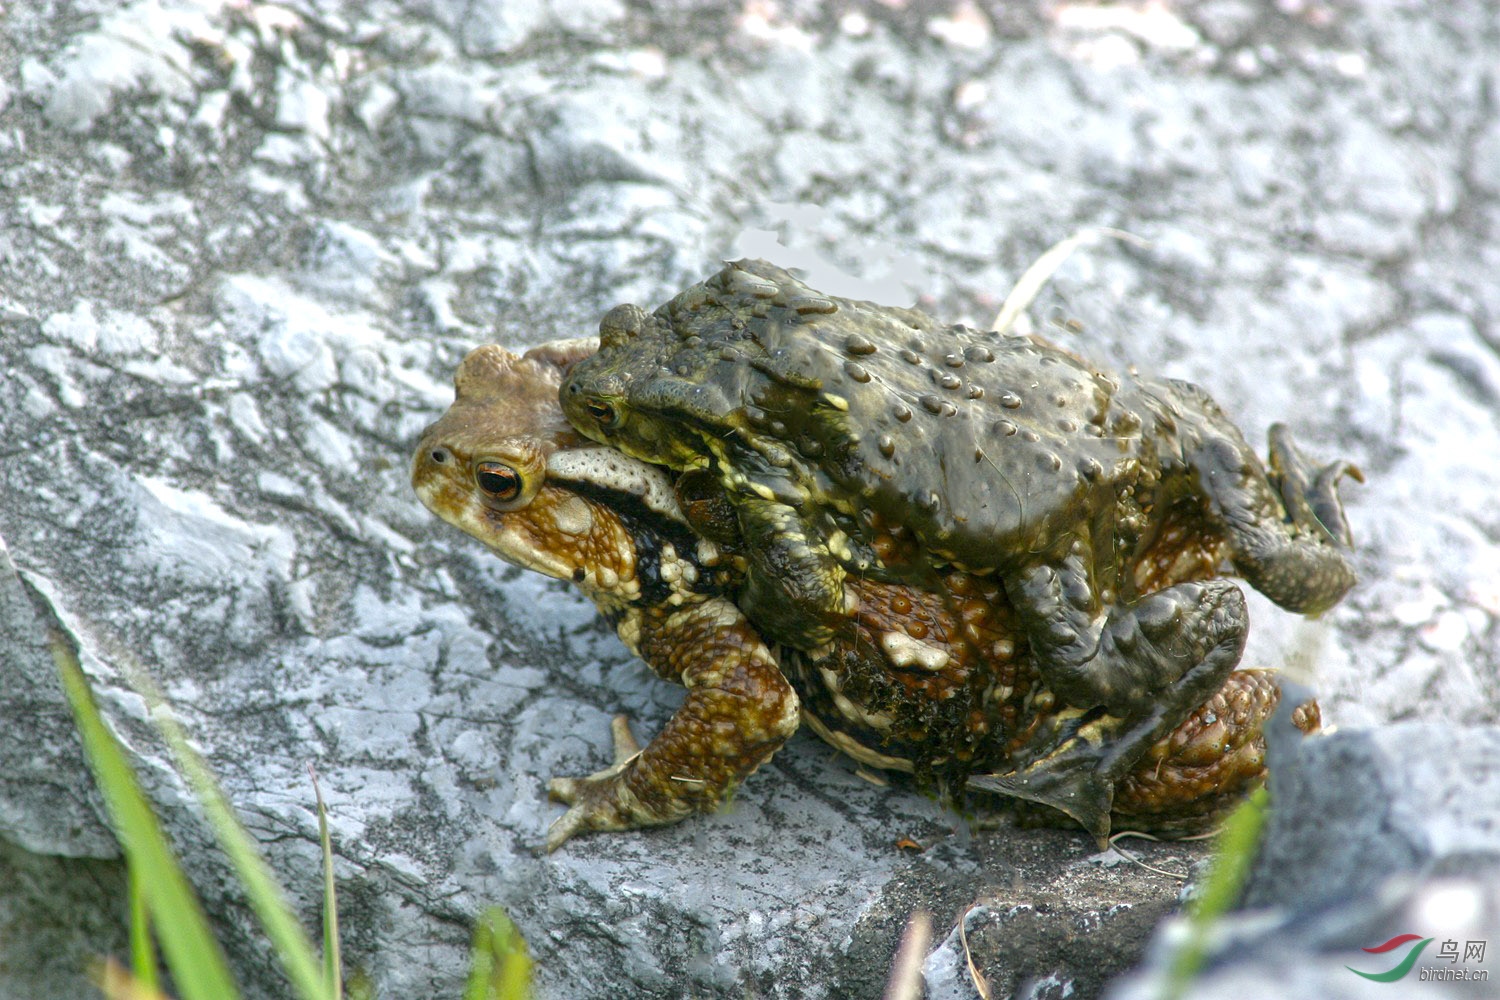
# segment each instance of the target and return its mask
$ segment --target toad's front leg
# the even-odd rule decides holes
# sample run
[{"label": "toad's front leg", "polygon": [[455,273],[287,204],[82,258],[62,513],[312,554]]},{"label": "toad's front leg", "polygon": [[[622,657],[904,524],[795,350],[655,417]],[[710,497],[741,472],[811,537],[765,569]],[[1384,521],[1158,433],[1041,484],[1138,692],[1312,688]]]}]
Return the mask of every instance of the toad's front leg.
[{"label": "toad's front leg", "polygon": [[1345,476],[1363,482],[1359,469],[1348,462],[1339,461],[1319,466],[1300,454],[1288,429],[1278,423],[1270,428],[1270,475],[1236,436],[1223,434],[1207,437],[1189,456],[1213,514],[1223,523],[1233,548],[1232,563],[1251,585],[1282,607],[1300,614],[1318,615],[1336,604],[1356,581],[1348,555],[1352,541],[1338,492],[1338,484]]},{"label": "toad's front leg", "polygon": [[811,530],[801,511],[787,503],[751,495],[741,497],[737,503],[748,564],[746,585],[740,600],[774,641],[810,651],[832,640],[837,626],[850,615],[845,589],[846,574],[824,539]]},{"label": "toad's front leg", "polygon": [[734,787],[774,754],[797,729],[799,700],[767,647],[731,601],[717,596],[689,605],[641,611],[620,623],[621,638],[661,676],[680,681],[689,689],[685,702],[645,749],[637,748],[622,718],[614,722],[616,764],[587,778],[555,778],[548,786],[552,797],[571,806],[549,829],[545,846],[550,853],[572,836],[587,831],[632,829],[669,823],[715,808]]}]

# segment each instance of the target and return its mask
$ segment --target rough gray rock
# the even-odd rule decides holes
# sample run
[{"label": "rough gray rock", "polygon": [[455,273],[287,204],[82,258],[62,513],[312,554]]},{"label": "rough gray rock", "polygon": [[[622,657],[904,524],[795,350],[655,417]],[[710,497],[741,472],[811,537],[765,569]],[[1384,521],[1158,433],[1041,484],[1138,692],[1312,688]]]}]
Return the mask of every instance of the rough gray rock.
[{"label": "rough gray rock", "polygon": [[102,953],[127,955],[128,905],[124,862],[59,856],[31,852],[0,837],[0,872],[5,876],[4,891],[0,893],[0,995],[31,1000],[71,1000],[90,995],[79,972]]},{"label": "rough gray rock", "polygon": [[[124,678],[135,661],[156,675],[309,918],[315,913],[317,860],[306,763],[316,763],[331,803],[351,954],[387,996],[456,995],[472,917],[487,903],[506,905],[537,953],[542,994],[821,996],[881,978],[907,904],[941,894],[940,939],[968,902],[992,896],[991,844],[1049,845],[1051,864],[1023,877],[1045,882],[1091,851],[1079,838],[956,834],[960,822],[903,789],[874,789],[810,738],[797,740],[719,816],[639,835],[588,838],[541,859],[545,778],[600,766],[611,713],[626,710],[650,733],[678,696],[646,675],[567,590],[506,569],[422,512],[406,486],[406,451],[443,407],[452,366],[476,342],[520,344],[586,332],[617,301],[656,302],[772,232],[790,262],[820,258],[952,320],[987,323],[1010,284],[1046,246],[1084,226],[1119,226],[1149,243],[1105,242],[1071,259],[1032,314],[1041,328],[1090,356],[1202,382],[1254,436],[1287,419],[1311,452],[1358,461],[1370,482],[1347,491],[1363,583],[1340,608],[1305,628],[1256,601],[1250,662],[1298,661],[1315,675],[1327,719],[1350,729],[1412,717],[1475,725],[1499,718],[1500,529],[1490,499],[1500,492],[1500,307],[1495,114],[1496,10],[1480,0],[1438,4],[926,5],[368,2],[201,4],[188,0],[44,0],[7,6],[0,27],[0,536],[42,610],[0,566],[4,715],[36,722],[0,727],[0,836],[36,855],[104,859],[111,855],[33,629],[50,615],[80,639],[86,668],[210,899],[253,996],[283,990]],[[1170,891],[1120,878],[1121,900]],[[0,974],[0,995],[31,996],[31,984]],[[904,835],[934,847],[914,860],[893,846]]]},{"label": "rough gray rock", "polygon": [[[1113,851],[1085,862],[1057,866],[1058,842],[1031,843],[1012,834],[994,846],[999,864],[985,863],[986,883],[983,893],[961,912],[940,922],[952,928],[923,966],[929,1000],[968,1000],[976,994],[969,963],[984,976],[992,995],[1043,998],[1058,996],[1098,996],[1108,981],[1136,963],[1157,926],[1178,907],[1180,880],[1202,852],[1154,846],[1142,851],[1132,845],[1131,855],[1158,872],[1131,868],[1124,857]],[[842,995],[877,995],[875,989]],[[1006,854],[1020,860],[1006,865]]]},{"label": "rough gray rock", "polygon": [[86,766],[70,712],[47,647],[49,621],[36,610],[0,538],[0,718],[24,722],[25,739],[19,732],[0,742],[0,773],[7,777],[0,785],[0,830],[18,847],[38,853],[106,860],[120,858],[120,849],[107,825],[103,805],[86,776]]},{"label": "rough gray rock", "polygon": [[[1492,937],[1500,918],[1500,729],[1406,722],[1378,730],[1343,731],[1315,740],[1277,744],[1272,781],[1273,804],[1242,903],[1244,909],[1218,925],[1205,969],[1186,996],[1195,1000],[1300,996],[1375,998],[1386,996],[1500,996],[1500,973]],[[1109,1000],[1145,1000],[1160,996],[1163,976],[1185,934],[1180,920],[1162,930],[1146,968],[1110,989]],[[1348,970],[1383,973],[1396,967],[1415,944],[1372,955],[1361,951],[1408,932],[1433,941],[1420,949],[1410,971],[1394,983],[1370,982]],[[1422,978],[1434,971],[1485,975],[1484,980],[1457,982]],[[1443,942],[1453,942],[1451,958],[1442,957]],[[1470,942],[1484,942],[1479,953],[1469,952]]]},{"label": "rough gray rock", "polygon": [[1383,729],[1342,731],[1317,741],[1298,742],[1284,751],[1292,759],[1279,762],[1274,788],[1277,799],[1244,899],[1246,907],[1277,906],[1299,912],[1372,895],[1393,876],[1442,877],[1500,867],[1500,727],[1459,727],[1406,721]]}]

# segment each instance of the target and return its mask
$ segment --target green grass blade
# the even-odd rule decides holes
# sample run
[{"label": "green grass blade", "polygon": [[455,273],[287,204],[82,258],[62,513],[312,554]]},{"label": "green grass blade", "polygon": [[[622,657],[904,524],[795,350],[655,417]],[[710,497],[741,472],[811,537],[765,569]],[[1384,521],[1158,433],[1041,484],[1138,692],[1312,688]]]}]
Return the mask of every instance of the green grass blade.
[{"label": "green grass blade", "polygon": [[1219,853],[1198,897],[1188,912],[1188,938],[1177,952],[1168,973],[1163,995],[1165,1000],[1177,1000],[1182,997],[1202,966],[1212,928],[1215,922],[1233,907],[1239,896],[1255,856],[1267,808],[1268,792],[1262,785],[1226,821],[1221,838]]},{"label": "green grass blade", "polygon": [[202,907],[173,856],[170,846],[129,765],[123,749],[103,721],[70,641],[54,628],[48,641],[93,774],[113,818],[130,870],[138,875],[177,989],[184,1000],[228,1000],[239,995],[220,946],[213,937]]},{"label": "green grass blade", "polygon": [[195,752],[158,692],[153,690],[143,675],[134,679],[136,689],[146,698],[152,719],[170,749],[181,773],[185,776],[215,832],[217,840],[233,866],[255,912],[300,1000],[338,1000],[327,991],[313,946],[291,910],[283,892],[249,834],[245,831],[202,758]]},{"label": "green grass blade", "polygon": [[324,978],[329,997],[337,998],[343,997],[342,966],[336,892],[331,841],[327,818],[327,810],[318,784],[316,770],[309,763],[308,768],[312,783],[316,802],[324,879],[323,939],[324,953]]},{"label": "green grass blade", "polygon": [[525,1000],[530,996],[531,962],[524,939],[502,908],[492,906],[483,913],[475,929],[470,973],[463,1000]]},{"label": "green grass blade", "polygon": [[159,990],[159,978],[156,955],[151,933],[150,917],[146,890],[139,869],[130,865],[127,873],[130,908],[130,942],[133,980],[139,986],[150,991]]}]

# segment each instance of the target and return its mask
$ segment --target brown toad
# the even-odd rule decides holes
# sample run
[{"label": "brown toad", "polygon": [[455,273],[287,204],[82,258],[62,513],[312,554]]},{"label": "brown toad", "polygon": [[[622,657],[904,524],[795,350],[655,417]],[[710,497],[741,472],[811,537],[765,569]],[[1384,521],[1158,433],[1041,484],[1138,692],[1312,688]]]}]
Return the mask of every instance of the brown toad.
[{"label": "brown toad", "polygon": [[[765,644],[735,604],[747,570],[731,521],[701,537],[693,526],[714,525],[723,496],[699,484],[674,484],[670,472],[593,444],[567,426],[555,398],[565,367],[593,351],[591,341],[545,344],[520,356],[491,345],[474,350],[457,372],[455,405],[424,434],[413,462],[413,485],[426,506],[512,562],[576,584],[613,624],[623,641],[659,674],[689,688],[684,706],[643,750],[635,745],[622,719],[615,722],[616,765],[588,778],[553,780],[549,790],[571,807],[548,831],[548,849],[585,830],[625,829],[665,823],[711,808],[780,747],[803,719],[829,743],[867,764],[909,772],[956,793],[975,771],[1009,778],[1058,753],[1097,758],[1134,729],[1122,718],[1067,707],[1042,685],[1005,594],[995,581],[948,568],[934,587],[852,579],[857,606],[818,654]],[[1169,834],[1200,828],[1263,776],[1260,724],[1277,702],[1278,690],[1267,672],[1239,670],[1149,748],[1144,761],[1122,773],[1112,790],[1114,819]],[[1163,555],[1148,586],[1165,584],[1180,563]],[[1078,816],[1093,830],[1109,828],[1107,816]],[[1303,728],[1316,724],[1316,707],[1300,709]]]}]

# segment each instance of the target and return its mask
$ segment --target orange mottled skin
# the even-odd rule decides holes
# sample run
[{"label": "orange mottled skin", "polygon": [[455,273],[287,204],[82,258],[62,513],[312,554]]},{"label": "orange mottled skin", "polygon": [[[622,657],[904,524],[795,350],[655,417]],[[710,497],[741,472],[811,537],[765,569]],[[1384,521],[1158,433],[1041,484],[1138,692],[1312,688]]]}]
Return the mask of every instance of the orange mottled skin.
[{"label": "orange mottled skin", "polygon": [[[593,345],[571,342],[544,346],[519,357],[494,346],[470,354],[455,377],[457,399],[446,415],[426,432],[413,461],[413,486],[425,504],[514,563],[574,582],[609,618],[626,644],[659,674],[689,688],[685,702],[663,730],[642,750],[621,722],[615,726],[616,764],[592,777],[554,779],[549,791],[572,808],[548,831],[548,850],[585,830],[627,829],[666,823],[710,809],[779,748],[797,727],[799,701],[768,650],[699,556],[697,542],[684,523],[662,514],[625,486],[611,504],[586,489],[605,476],[613,454],[583,441],[562,419],[554,397],[562,365]],[[559,455],[584,458],[584,481],[571,481]]]},{"label": "orange mottled skin", "polygon": [[[413,485],[426,506],[512,562],[575,583],[608,617],[625,643],[659,675],[689,688],[683,706],[642,750],[621,719],[615,722],[616,761],[590,777],[553,779],[549,791],[570,807],[548,832],[548,850],[583,831],[628,829],[671,822],[712,809],[789,738],[802,716],[821,737],[865,763],[914,773],[919,782],[958,797],[971,774],[1005,774],[1088,736],[1108,742],[1113,718],[1067,709],[1043,686],[1012,608],[997,580],[948,569],[923,586],[850,579],[851,613],[824,647],[809,651],[769,647],[734,602],[745,573],[733,523],[713,491],[685,474],[675,490],[671,473],[586,441],[567,425],[556,400],[557,385],[568,365],[594,349],[589,340],[546,344],[520,356],[491,345],[472,352],[455,375],[456,403],[424,434],[413,463]],[[1165,833],[1191,832],[1205,826],[1264,777],[1262,723],[1276,705],[1280,690],[1264,671],[1235,671],[1193,714],[1160,739],[1114,789],[1113,821]],[[1161,536],[1134,570],[1142,592],[1215,574],[1223,552],[1185,516],[1165,519]],[[879,533],[875,544],[891,553],[911,544],[898,526]],[[1299,709],[1302,729],[1316,728],[1316,705]]]}]

